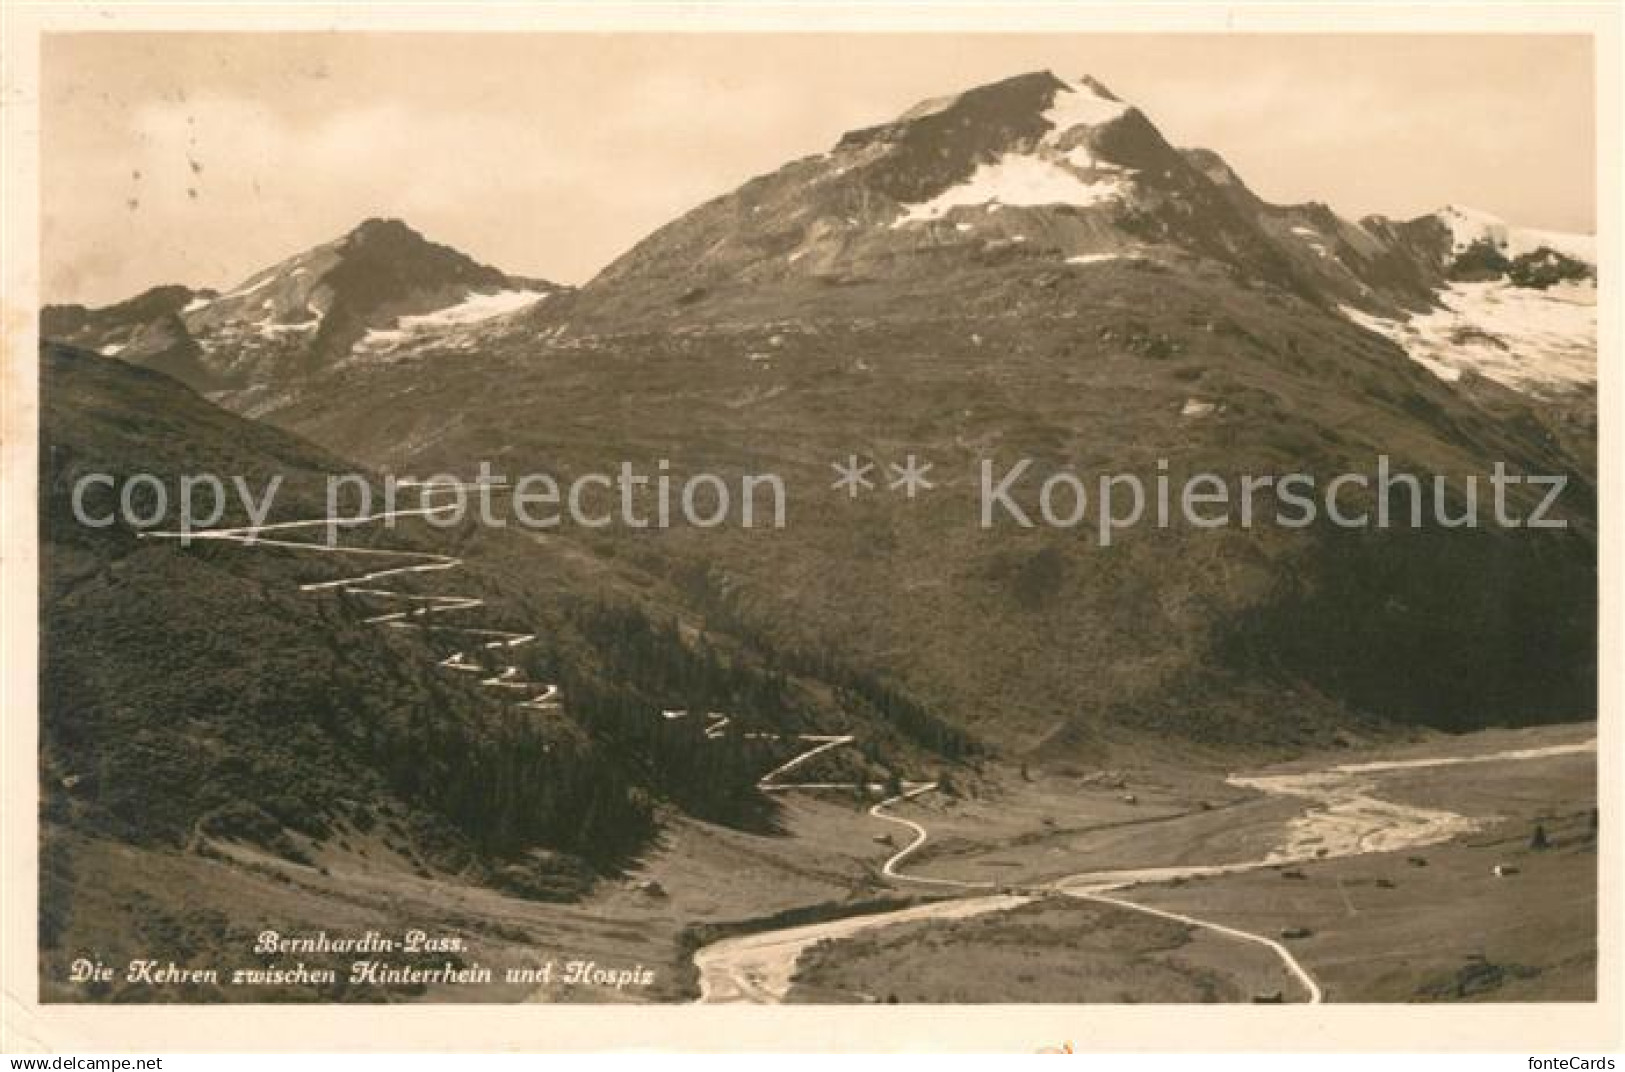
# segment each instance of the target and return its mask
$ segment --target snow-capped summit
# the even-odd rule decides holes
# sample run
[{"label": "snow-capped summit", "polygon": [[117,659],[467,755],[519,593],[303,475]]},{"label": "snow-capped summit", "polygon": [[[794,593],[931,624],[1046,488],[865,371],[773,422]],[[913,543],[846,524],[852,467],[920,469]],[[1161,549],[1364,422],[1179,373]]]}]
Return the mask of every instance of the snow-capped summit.
[{"label": "snow-capped summit", "polygon": [[[829,150],[752,180],[656,231],[585,287],[571,311],[572,322],[617,326],[642,320],[738,323],[775,301],[832,313],[853,300],[872,309],[875,294],[963,295],[966,300],[997,292],[1021,302],[1036,280],[1056,292],[1105,274],[1134,270],[1212,271],[1347,314],[1365,326],[1402,326],[1389,333],[1431,369],[1473,366],[1523,389],[1539,378],[1583,383],[1595,337],[1585,289],[1594,285],[1594,239],[1516,227],[1490,215],[1454,206],[1410,220],[1344,218],[1324,203],[1273,204],[1257,196],[1217,152],[1171,146],[1146,115],[1095,79],[1037,71],[920,102],[891,121],[847,133]],[[1512,321],[1539,309],[1544,357],[1512,370],[1525,343],[1514,336]],[[1436,334],[1463,356],[1457,361],[1417,342]],[[1497,357],[1467,354],[1464,338]],[[1502,315],[1482,316],[1492,299]]]},{"label": "snow-capped summit", "polygon": [[1428,307],[1382,317],[1345,306],[1345,316],[1395,341],[1413,358],[1444,380],[1457,381],[1470,372],[1533,396],[1556,396],[1593,389],[1597,379],[1596,246],[1595,237],[1514,226],[1488,212],[1449,204],[1435,213],[1404,224],[1411,232],[1434,237],[1433,255],[1441,270]]},{"label": "snow-capped summit", "polygon": [[1098,271],[1115,260],[1193,256],[1226,262],[1256,279],[1290,290],[1305,291],[1285,258],[1221,189],[1167,142],[1147,117],[1091,76],[1067,79],[1039,70],[919,103],[889,122],[845,133],[828,152],[798,160],[701,206],[646,238],[585,288],[577,313],[708,315],[731,295],[762,286],[836,285],[856,279],[933,279],[991,266],[1057,264],[1071,271]]},{"label": "snow-capped summit", "polygon": [[[1130,108],[1092,77],[1086,76],[1075,84],[1057,80],[1048,87],[1049,104],[1037,117],[1048,128],[1034,140],[1026,137],[1014,140],[993,159],[981,162],[963,181],[920,203],[905,204],[893,227],[942,219],[955,209],[972,207],[1069,205],[1087,207],[1133,196],[1132,170],[1097,155],[1090,142],[1095,130],[1123,118]],[[904,120],[951,111],[958,99],[948,98],[912,108]]]},{"label": "snow-capped summit", "polygon": [[[566,301],[542,301],[563,288],[509,276],[426,239],[399,220],[377,219],[254,275],[222,294],[166,287],[102,311],[70,307],[45,311],[47,336],[167,370],[206,390],[250,392],[336,364],[475,349],[502,332],[518,338],[642,330],[653,326],[747,323],[787,308],[801,315],[868,315],[913,296],[956,310],[985,299],[1007,311],[1042,290],[1064,304],[1076,293],[1135,274],[1193,272],[1271,291],[1372,324],[1403,325],[1457,306],[1479,308],[1449,288],[1484,283],[1508,310],[1527,312],[1532,294],[1501,295],[1496,287],[1566,295],[1545,320],[1564,325],[1584,319],[1583,292],[1595,279],[1595,239],[1513,226],[1493,215],[1453,205],[1414,219],[1344,218],[1323,203],[1272,204],[1257,196],[1217,152],[1171,146],[1145,114],[1094,78],[1034,71],[920,102],[890,121],[845,133],[828,150],[788,163],[692,210],[646,237]],[[1584,379],[1575,354],[1594,345],[1594,329],[1564,352],[1568,380]],[[1513,347],[1503,316],[1480,333],[1486,346]],[[1452,320],[1446,341],[1466,337]],[[1450,363],[1430,350],[1431,368]]]},{"label": "snow-capped summit", "polygon": [[141,300],[93,311],[75,307],[57,307],[42,312],[42,329],[48,337],[173,373],[196,388],[213,392],[262,391],[289,379],[348,358],[358,349],[375,354],[440,331],[457,330],[531,305],[561,289],[542,281],[518,279],[427,239],[399,219],[369,219],[336,240],[321,244],[256,273],[224,293],[164,287]]},{"label": "snow-capped summit", "polygon": [[1490,213],[1464,206],[1452,204],[1443,207],[1433,214],[1450,229],[1452,252],[1459,255],[1480,243],[1487,243],[1509,260],[1544,249],[1548,249],[1596,268],[1596,236],[1533,229],[1515,226]]},{"label": "snow-capped summit", "polygon": [[1093,76],[1085,75],[1071,83],[1045,70],[1019,76],[957,94],[925,100],[905,111],[894,123],[847,135],[843,143],[862,141],[879,131],[894,136],[900,129],[929,118],[948,125],[964,127],[993,118],[1000,119],[1015,134],[1031,133],[1029,120],[1034,113],[1047,132],[1042,136],[1053,143],[1073,128],[1102,126],[1123,116],[1130,108]]}]

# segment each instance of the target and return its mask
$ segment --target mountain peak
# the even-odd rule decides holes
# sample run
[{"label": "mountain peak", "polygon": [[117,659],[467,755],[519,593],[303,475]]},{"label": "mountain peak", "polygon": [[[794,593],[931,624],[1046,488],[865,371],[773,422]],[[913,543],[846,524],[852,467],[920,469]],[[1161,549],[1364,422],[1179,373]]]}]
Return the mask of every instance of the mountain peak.
[{"label": "mountain peak", "polygon": [[1218,187],[1242,190],[1246,189],[1245,183],[1224,158],[1218,152],[1202,147],[1188,147],[1180,150],[1183,157],[1212,183]]},{"label": "mountain peak", "polygon": [[424,235],[399,218],[387,217],[371,217],[361,222],[341,239],[341,244],[347,248],[371,244],[378,244],[396,247],[412,244],[432,245]]},{"label": "mountain peak", "polygon": [[1504,220],[1489,212],[1458,203],[1450,203],[1443,206],[1436,211],[1435,215],[1444,218],[1450,218],[1492,224],[1505,224]]},{"label": "mountain peak", "polygon": [[1069,82],[1048,70],[1028,72],[945,96],[923,100],[903,113],[892,123],[847,134],[847,140],[866,141],[865,135],[883,132],[898,133],[900,128],[930,121],[928,125],[946,130],[962,129],[972,123],[984,124],[991,121],[1003,126],[1030,126],[1032,120],[1040,120],[1055,134],[1077,125],[1095,126],[1116,119],[1128,110],[1127,105],[1099,80],[1087,74]]},{"label": "mountain peak", "polygon": [[1450,233],[1453,255],[1459,255],[1476,246],[1487,245],[1509,259],[1549,249],[1575,261],[1595,267],[1597,263],[1596,240],[1594,236],[1536,229],[1511,225],[1505,219],[1486,211],[1459,204],[1453,203],[1444,206],[1432,214]]},{"label": "mountain peak", "polygon": [[829,153],[794,162],[696,210],[651,236],[601,273],[588,288],[587,307],[649,308],[652,280],[686,298],[685,309],[729,290],[771,280],[861,278],[957,271],[978,265],[1027,263],[1088,264],[1164,245],[1230,264],[1254,278],[1301,291],[1281,256],[1245,213],[1171,146],[1147,117],[1090,75],[1069,80],[1039,69],[917,104],[888,123],[847,133]]},{"label": "mountain peak", "polygon": [[352,229],[352,234],[380,233],[385,232],[402,232],[415,234],[419,233],[403,220],[396,217],[369,217]]},{"label": "mountain peak", "polygon": [[1076,127],[1097,127],[1117,120],[1129,111],[1130,107],[1092,76],[1084,75],[1075,83],[1061,82],[1051,97],[1050,106],[1042,117],[1052,125],[1052,135],[1059,136]]},{"label": "mountain peak", "polygon": [[1145,127],[1143,118],[1091,76],[1070,83],[1046,69],[1022,74],[916,104],[892,122],[846,133],[832,152],[839,160],[838,176],[859,172],[870,189],[905,204],[919,203],[972,174],[979,166],[1013,154],[1072,155],[1074,164],[1097,162],[1088,146],[1122,125],[1119,120],[1133,115]]},{"label": "mountain peak", "polygon": [[1121,99],[1117,96],[1099,80],[1087,73],[1078,78],[1079,85],[1088,89],[1097,95],[1111,101],[1122,103]]},{"label": "mountain peak", "polygon": [[42,332],[51,338],[166,371],[201,390],[261,391],[314,370],[324,362],[347,360],[365,338],[381,334],[392,345],[444,330],[455,330],[530,305],[559,289],[544,281],[511,277],[448,246],[434,242],[398,218],[371,217],[339,237],[306,250],[258,272],[225,293],[166,286],[104,310],[50,309],[42,317]]}]

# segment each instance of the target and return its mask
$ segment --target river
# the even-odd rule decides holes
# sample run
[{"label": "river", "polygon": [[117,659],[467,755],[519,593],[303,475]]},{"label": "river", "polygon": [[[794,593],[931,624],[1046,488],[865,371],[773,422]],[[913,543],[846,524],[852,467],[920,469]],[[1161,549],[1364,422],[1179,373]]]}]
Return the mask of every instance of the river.
[{"label": "river", "polygon": [[[1140,905],[1107,894],[1143,883],[1227,874],[1318,859],[1407,850],[1448,841],[1480,828],[1484,820],[1437,809],[1421,808],[1385,800],[1376,795],[1380,774],[1488,762],[1515,762],[1596,751],[1594,741],[1475,755],[1347,764],[1309,772],[1230,776],[1231,785],[1304,800],[1306,809],[1285,826],[1279,843],[1260,859],[1238,862],[1080,872],[1023,893],[980,893],[900,909],[732,937],[706,945],[695,952],[702,1003],[778,1003],[788,995],[801,953],[820,942],[844,939],[867,930],[920,920],[957,920],[1015,908],[1047,894],[1065,895],[1167,918],[1271,949],[1301,988],[1303,1001],[1320,1002],[1321,988],[1287,948],[1266,936]],[[924,785],[874,806],[871,815],[912,829],[916,839],[884,862],[882,873],[896,880],[957,891],[992,890],[991,884],[905,874],[897,867],[924,844],[930,833],[922,824],[887,814],[887,808],[931,789]]]}]

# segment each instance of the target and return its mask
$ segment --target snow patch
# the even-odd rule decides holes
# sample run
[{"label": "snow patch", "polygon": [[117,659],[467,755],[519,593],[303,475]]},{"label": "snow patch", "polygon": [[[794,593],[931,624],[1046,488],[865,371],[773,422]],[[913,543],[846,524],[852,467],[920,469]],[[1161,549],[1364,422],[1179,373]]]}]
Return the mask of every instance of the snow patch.
[{"label": "snow patch", "polygon": [[462,302],[430,313],[398,318],[397,327],[408,332],[439,329],[467,325],[510,314],[529,307],[549,297],[547,292],[524,290],[507,290],[491,293],[469,293]]},{"label": "snow patch", "polygon": [[1079,145],[1063,152],[1062,157],[1067,163],[1084,170],[1105,171],[1132,174],[1138,170],[1098,158],[1087,146]]},{"label": "snow patch", "polygon": [[911,121],[942,113],[952,107],[960,98],[959,94],[945,96],[924,100],[915,105],[900,116],[898,122],[904,122]]},{"label": "snow patch", "polygon": [[905,212],[892,223],[894,228],[914,223],[938,220],[955,208],[984,205],[990,213],[1000,205],[1033,207],[1059,204],[1090,207],[1122,198],[1127,191],[1125,185],[1117,179],[1089,181],[1054,163],[1029,155],[1007,153],[994,162],[981,164],[969,178],[923,203],[903,206]]},{"label": "snow patch", "polygon": [[275,282],[278,277],[273,273],[265,276],[264,278],[246,283],[238,289],[222,296],[220,300],[234,299],[248,296],[261,290]]},{"label": "snow patch", "polygon": [[1128,111],[1127,105],[1106,96],[1087,84],[1067,83],[1064,88],[1057,90],[1050,107],[1041,116],[1052,127],[1045,140],[1051,142],[1065,132],[1077,126],[1099,126],[1116,120]]},{"label": "snow patch", "polygon": [[1445,381],[1455,381],[1469,370],[1524,393],[1538,394],[1544,389],[1594,385],[1597,380],[1597,336],[1596,287],[1590,282],[1564,282],[1545,291],[1514,287],[1501,281],[1454,283],[1438,293],[1441,308],[1398,321],[1377,317],[1343,305],[1342,311],[1346,318],[1397,343],[1415,360]]},{"label": "snow patch", "polygon": [[1106,262],[1120,259],[1119,255],[1114,253],[1098,253],[1073,256],[1067,258],[1066,264],[1085,265]]},{"label": "snow patch", "polygon": [[1597,263],[1596,236],[1516,227],[1489,213],[1463,206],[1448,205],[1435,215],[1451,230],[1453,252],[1459,254],[1478,241],[1488,241],[1510,259],[1546,247],[1595,267]]},{"label": "snow patch", "polygon": [[280,338],[286,335],[303,333],[313,330],[320,321],[313,320],[297,323],[276,323],[268,319],[259,322],[254,326],[257,333],[264,337],[273,339]]},{"label": "snow patch", "polygon": [[392,349],[408,340],[409,332],[393,329],[371,329],[356,343],[355,350],[376,351]]},{"label": "snow patch", "polygon": [[461,302],[429,313],[399,317],[392,329],[372,329],[355,345],[357,350],[374,352],[390,350],[425,335],[476,324],[525,309],[549,297],[549,292],[525,290],[507,290],[491,293],[470,292]]}]

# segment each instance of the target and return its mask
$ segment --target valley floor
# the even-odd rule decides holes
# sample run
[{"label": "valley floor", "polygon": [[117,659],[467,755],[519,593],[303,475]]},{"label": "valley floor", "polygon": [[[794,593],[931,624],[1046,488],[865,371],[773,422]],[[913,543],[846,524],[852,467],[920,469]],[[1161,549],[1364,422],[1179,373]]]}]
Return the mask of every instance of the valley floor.
[{"label": "valley floor", "polygon": [[[687,1001],[703,992],[694,952],[732,936],[765,949],[769,981],[710,999],[816,1001],[1298,1001],[1308,994],[1287,963],[1297,963],[1329,1001],[1586,1000],[1594,993],[1596,958],[1595,752],[1572,750],[1595,735],[1591,724],[1434,739],[1373,754],[1317,756],[1266,773],[1291,774],[1374,760],[1421,760],[1525,752],[1520,759],[1396,768],[1358,777],[1371,794],[1351,804],[1358,856],[1338,841],[1345,808],[1227,783],[1221,774],[1139,769],[1084,776],[998,772],[978,800],[925,794],[874,813],[849,790],[784,793],[781,835],[752,835],[678,817],[629,876],[604,882],[580,904],[547,904],[504,895],[451,876],[419,873],[380,846],[355,837],[319,847],[309,867],[234,845],[206,853],[145,850],[48,829],[45,892],[51,933],[41,954],[43,1000],[216,1000]],[[69,981],[72,962],[82,956],[119,967],[140,956],[230,968],[329,964],[343,974],[355,956],[255,955],[258,933],[399,936],[412,929],[463,940],[452,962],[492,968],[489,984],[302,988],[206,986],[151,989]],[[1472,820],[1444,843],[1386,852],[1378,827],[1390,802],[1410,825],[1443,813]],[[1326,858],[1257,867],[1285,844],[1311,845],[1325,837]],[[1155,868],[1171,871],[1103,886],[1098,873]],[[446,962],[445,955],[375,957],[425,967]],[[612,975],[571,979],[569,966],[587,961]],[[901,818],[929,831],[915,852],[900,855],[914,837]],[[1544,826],[1550,847],[1529,847],[1535,825]],[[532,969],[524,980],[505,981],[507,968]],[[909,917],[875,917],[914,904]]]},{"label": "valley floor", "polygon": [[[1134,885],[1112,893],[1126,902],[1277,940],[1316,982],[1326,1001],[1594,1000],[1597,926],[1595,755],[1581,752],[1381,773],[1377,796],[1422,811],[1447,810],[1477,820],[1476,829],[1427,848],[1360,854]],[[853,940],[820,944],[803,957],[788,1000],[830,1000],[860,990],[905,1002],[1302,1000],[1301,989],[1281,962],[1254,945],[1128,910],[1073,900],[1042,885],[1064,877],[1081,859],[1098,871],[1204,862],[1236,863],[1281,836],[1278,800],[1233,802],[1129,826],[1107,823],[1087,832],[1060,831],[1024,844],[978,850],[967,839],[949,844],[919,868],[921,874],[1001,874],[1007,886],[1049,894],[1024,908],[934,928],[911,924],[872,930]],[[1562,745],[1591,732],[1588,726],[1445,739],[1384,756],[1419,761]],[[1547,833],[1549,848],[1529,847],[1537,824]],[[1172,803],[1140,790],[1156,807]]]}]

